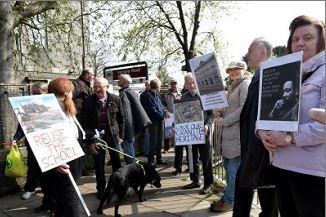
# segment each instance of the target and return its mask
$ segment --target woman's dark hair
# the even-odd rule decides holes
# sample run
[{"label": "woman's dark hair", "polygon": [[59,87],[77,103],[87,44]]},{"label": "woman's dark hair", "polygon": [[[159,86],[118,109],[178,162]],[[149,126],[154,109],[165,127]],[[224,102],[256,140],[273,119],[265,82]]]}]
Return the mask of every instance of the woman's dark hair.
[{"label": "woman's dark hair", "polygon": [[292,45],[292,41],[293,35],[295,31],[298,27],[301,27],[307,25],[314,25],[316,28],[318,32],[318,37],[319,37],[317,45],[317,53],[321,52],[321,51],[325,50],[325,23],[312,17],[307,16],[305,15],[301,15],[293,20],[290,25],[289,29],[290,31],[290,35],[288,39],[287,46],[288,53],[292,53],[292,48],[291,50]]}]

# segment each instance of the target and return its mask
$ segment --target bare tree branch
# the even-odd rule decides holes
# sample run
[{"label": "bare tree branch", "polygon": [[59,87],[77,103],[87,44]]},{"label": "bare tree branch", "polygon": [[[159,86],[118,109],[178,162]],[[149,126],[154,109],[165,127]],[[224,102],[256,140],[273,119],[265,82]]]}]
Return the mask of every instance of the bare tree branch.
[{"label": "bare tree branch", "polygon": [[179,13],[179,17],[181,24],[183,32],[183,36],[184,40],[183,38],[184,43],[182,47],[186,56],[188,52],[188,33],[185,22],[184,15],[182,7],[182,5],[181,1],[176,1],[177,6]]},{"label": "bare tree branch", "polygon": [[201,1],[198,1],[196,4],[196,8],[194,18],[194,25],[193,30],[192,37],[190,45],[189,51],[192,52],[194,51],[195,41],[197,33],[199,26],[199,17],[201,5]]},{"label": "bare tree branch", "polygon": [[166,12],[162,6],[158,1],[156,1],[156,5],[160,8],[161,12],[163,13],[171,27],[172,28],[175,35],[181,46],[184,47],[184,43],[181,38],[180,35],[176,29],[173,23],[170,18],[168,13],[166,13]]}]

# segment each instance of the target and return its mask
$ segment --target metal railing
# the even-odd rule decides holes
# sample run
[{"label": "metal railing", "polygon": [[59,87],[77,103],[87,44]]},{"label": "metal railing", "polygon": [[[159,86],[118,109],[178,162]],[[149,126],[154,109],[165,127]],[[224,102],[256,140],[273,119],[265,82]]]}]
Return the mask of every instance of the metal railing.
[{"label": "metal railing", "polygon": [[[225,175],[225,171],[223,165],[223,158],[221,154],[221,150],[217,150],[219,149],[218,144],[220,142],[219,140],[221,139],[220,134],[223,132],[213,123],[210,127],[210,129],[213,129],[211,137],[209,138],[210,140],[210,144],[212,144],[212,152],[213,158],[212,156],[213,162],[213,170],[214,178],[220,181],[224,184],[226,185]],[[257,194],[257,190],[255,190],[253,203],[252,204],[257,207],[260,208],[259,200]]]}]

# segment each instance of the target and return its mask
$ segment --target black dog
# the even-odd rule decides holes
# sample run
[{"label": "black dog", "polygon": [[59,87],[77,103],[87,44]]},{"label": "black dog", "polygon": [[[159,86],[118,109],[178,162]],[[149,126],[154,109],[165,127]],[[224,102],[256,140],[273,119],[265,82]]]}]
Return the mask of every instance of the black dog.
[{"label": "black dog", "polygon": [[162,187],[160,182],[161,178],[155,169],[155,167],[148,163],[138,162],[136,163],[127,165],[119,169],[110,176],[107,186],[105,190],[104,195],[99,204],[97,211],[98,214],[103,214],[103,205],[105,201],[110,202],[114,195],[117,195],[118,199],[115,203],[115,217],[119,217],[121,216],[118,212],[119,207],[123,200],[127,194],[129,187],[132,187],[136,193],[139,197],[140,202],[144,201],[143,194],[144,189],[147,184],[151,184],[158,188]]}]

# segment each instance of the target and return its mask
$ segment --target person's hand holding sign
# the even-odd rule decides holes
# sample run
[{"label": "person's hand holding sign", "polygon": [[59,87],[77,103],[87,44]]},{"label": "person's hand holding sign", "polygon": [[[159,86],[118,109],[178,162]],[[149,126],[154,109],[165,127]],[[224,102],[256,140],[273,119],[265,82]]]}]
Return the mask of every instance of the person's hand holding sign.
[{"label": "person's hand holding sign", "polygon": [[70,168],[71,167],[67,164],[63,164],[61,165],[56,168],[56,172],[60,173],[61,174],[66,174],[66,175],[70,172],[68,172]]},{"label": "person's hand holding sign", "polygon": [[272,142],[272,138],[269,134],[268,131],[263,130],[259,130],[258,133],[265,147],[268,151],[272,153],[276,151],[276,147]]}]

